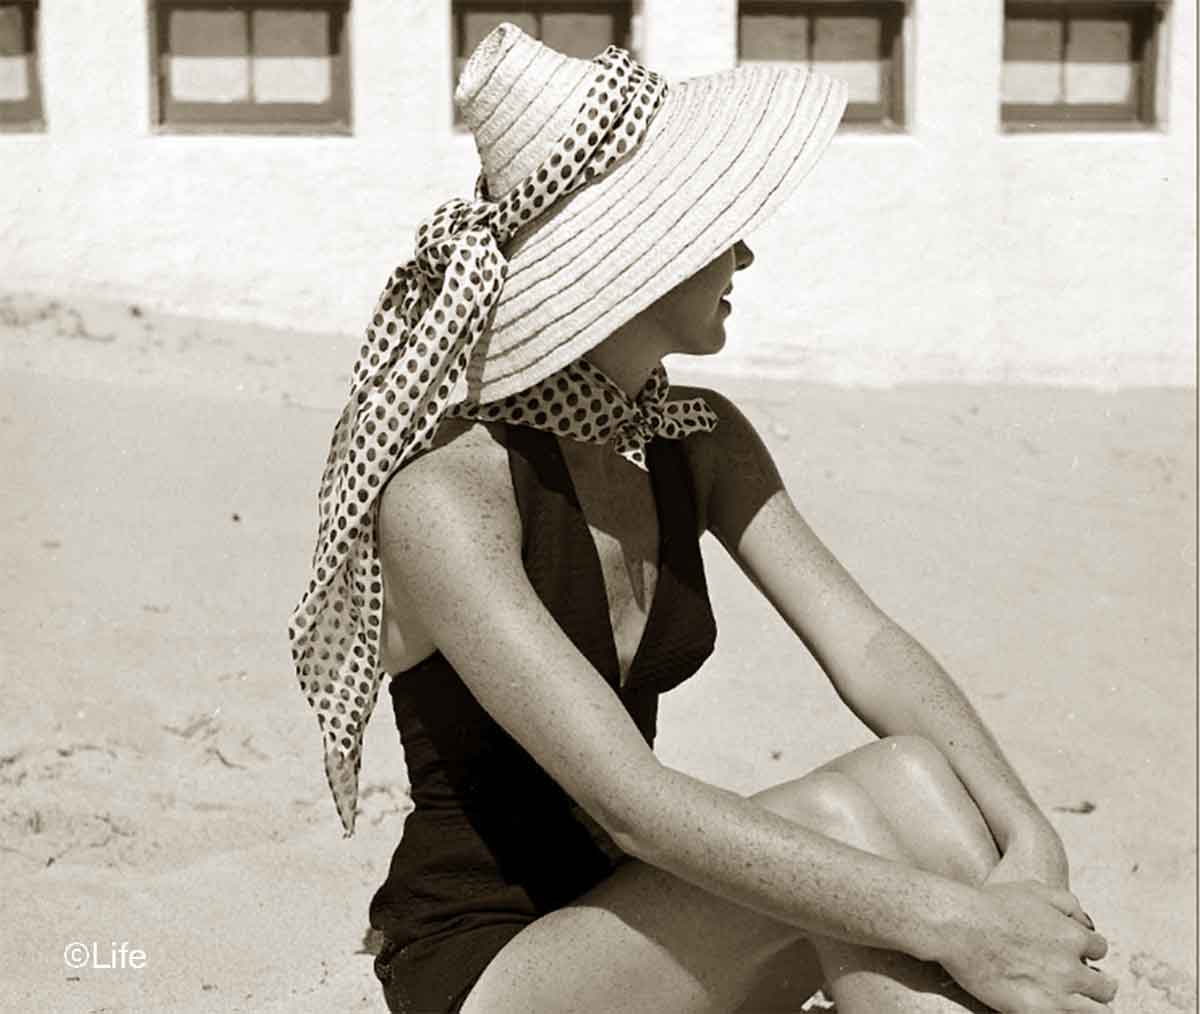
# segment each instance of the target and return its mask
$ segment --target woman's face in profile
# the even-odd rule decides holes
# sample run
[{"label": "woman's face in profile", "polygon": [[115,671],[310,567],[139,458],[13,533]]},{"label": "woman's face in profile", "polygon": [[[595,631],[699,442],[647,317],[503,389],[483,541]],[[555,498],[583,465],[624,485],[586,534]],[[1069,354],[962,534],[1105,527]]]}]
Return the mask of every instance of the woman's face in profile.
[{"label": "woman's face in profile", "polygon": [[733,310],[729,298],[734,273],[747,267],[753,262],[754,255],[745,243],[740,240],[705,266],[661,297],[644,312],[671,341],[672,351],[696,355],[713,354],[721,349],[725,342],[724,320]]}]

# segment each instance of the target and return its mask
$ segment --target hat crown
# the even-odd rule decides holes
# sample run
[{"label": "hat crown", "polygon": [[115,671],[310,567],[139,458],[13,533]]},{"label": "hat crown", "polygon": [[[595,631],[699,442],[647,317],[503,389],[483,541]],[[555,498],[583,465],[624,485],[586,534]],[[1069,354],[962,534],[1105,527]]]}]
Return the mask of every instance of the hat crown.
[{"label": "hat crown", "polygon": [[502,23],[480,42],[463,70],[455,94],[455,103],[474,137],[489,195],[495,201],[507,194],[542,163],[562,135],[569,129],[584,101],[597,67],[590,61],[569,57],[542,44],[511,23]]}]

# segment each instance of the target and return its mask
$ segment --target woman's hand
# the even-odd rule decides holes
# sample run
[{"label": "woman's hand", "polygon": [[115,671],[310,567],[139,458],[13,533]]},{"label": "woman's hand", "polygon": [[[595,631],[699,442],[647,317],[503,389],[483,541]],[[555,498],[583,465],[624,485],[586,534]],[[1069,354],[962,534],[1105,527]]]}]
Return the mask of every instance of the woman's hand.
[{"label": "woman's hand", "polygon": [[990,884],[1035,881],[1052,888],[1068,889],[1069,885],[1069,867],[1065,851],[1056,832],[1048,824],[1031,826],[1012,833],[1009,837],[1000,860],[986,880]]},{"label": "woman's hand", "polygon": [[989,1007],[1003,1014],[1060,1014],[1108,1010],[1107,1005],[1116,994],[1116,980],[1087,965],[1084,960],[1100,960],[1107,952],[1107,942],[1100,934],[1085,927],[1078,918],[1079,903],[1070,892],[1031,882],[1019,883],[989,883],[977,890],[973,917],[950,934],[952,953],[941,958],[941,963],[962,987]]}]

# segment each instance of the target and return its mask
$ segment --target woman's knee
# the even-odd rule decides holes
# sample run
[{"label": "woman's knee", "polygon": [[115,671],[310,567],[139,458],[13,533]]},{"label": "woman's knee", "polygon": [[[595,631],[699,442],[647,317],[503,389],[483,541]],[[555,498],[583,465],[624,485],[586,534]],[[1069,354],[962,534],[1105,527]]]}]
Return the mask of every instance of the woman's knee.
[{"label": "woman's knee", "polygon": [[959,785],[957,777],[945,756],[937,746],[930,741],[918,735],[907,734],[888,737],[880,741],[880,747],[891,754],[895,763],[912,783],[936,790],[952,784]]},{"label": "woman's knee", "polygon": [[942,791],[954,787],[959,787],[957,777],[941,750],[929,740],[914,734],[903,734],[885,737],[841,756],[823,766],[819,771],[841,772],[862,783],[867,779],[886,775],[892,779],[902,779],[917,787]]},{"label": "woman's knee", "polygon": [[970,882],[984,878],[999,857],[987,823],[942,751],[930,741],[914,734],[888,737],[844,755],[822,769],[852,778],[871,797],[923,867]]},{"label": "woman's knee", "polygon": [[946,757],[936,745],[921,736],[907,734],[887,737],[837,758],[819,770],[843,774],[864,788],[886,811],[891,804],[900,804],[917,816],[925,809],[941,810],[947,808],[974,808],[974,804]]},{"label": "woman's knee", "polygon": [[754,796],[756,802],[775,813],[805,827],[859,848],[892,858],[905,858],[904,852],[881,812],[870,796],[854,779],[839,771],[819,770],[799,779],[770,787]]}]

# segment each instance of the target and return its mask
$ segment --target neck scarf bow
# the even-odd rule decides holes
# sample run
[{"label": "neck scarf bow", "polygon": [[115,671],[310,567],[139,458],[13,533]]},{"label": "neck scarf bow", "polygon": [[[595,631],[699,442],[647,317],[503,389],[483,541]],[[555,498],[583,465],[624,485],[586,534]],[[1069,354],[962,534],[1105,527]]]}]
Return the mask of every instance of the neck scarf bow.
[{"label": "neck scarf bow", "polygon": [[674,439],[714,429],[719,418],[701,398],[667,400],[670,386],[664,367],[657,366],[633,400],[602,371],[585,359],[577,359],[543,381],[515,395],[486,405],[459,404],[448,410],[448,416],[529,425],[577,441],[603,444],[610,443],[615,452],[640,468],[647,471],[645,447],[656,436]]},{"label": "neck scarf bow", "polygon": [[[378,303],[353,371],[349,401],[336,425],[319,492],[319,528],[309,583],[289,622],[289,637],[301,688],[317,714],[324,741],[326,775],[347,837],[354,831],[363,732],[379,691],[378,647],[383,618],[383,581],[374,535],[378,496],[390,475],[430,445],[459,382],[478,375],[487,332],[509,268],[500,248],[521,228],[565,196],[606,172],[641,139],[666,92],[666,83],[614,46],[596,58],[595,88],[577,117],[576,128],[567,130],[538,169],[498,200],[492,200],[481,175],[473,201],[455,199],[441,206],[417,231],[414,258],[393,272]],[[635,455],[653,429],[644,408],[625,411],[622,421],[635,420],[620,446]]]}]

